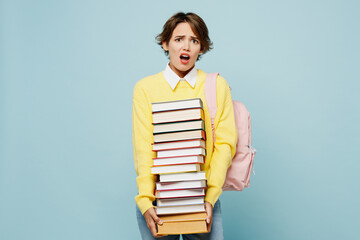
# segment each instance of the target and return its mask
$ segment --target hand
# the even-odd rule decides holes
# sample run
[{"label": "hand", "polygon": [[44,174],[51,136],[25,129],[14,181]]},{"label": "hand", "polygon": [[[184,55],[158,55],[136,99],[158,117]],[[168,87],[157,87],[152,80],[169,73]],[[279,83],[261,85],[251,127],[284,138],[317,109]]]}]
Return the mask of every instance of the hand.
[{"label": "hand", "polygon": [[157,233],[155,222],[161,225],[163,224],[161,220],[157,215],[154,208],[150,208],[144,213],[144,217],[147,223],[147,225],[151,232],[154,237],[161,237],[166,235],[162,235],[158,234]]},{"label": "hand", "polygon": [[211,232],[211,230],[213,219],[213,207],[210,202],[205,201],[205,210],[207,214],[207,218],[206,220],[207,224],[207,228],[208,232]]}]

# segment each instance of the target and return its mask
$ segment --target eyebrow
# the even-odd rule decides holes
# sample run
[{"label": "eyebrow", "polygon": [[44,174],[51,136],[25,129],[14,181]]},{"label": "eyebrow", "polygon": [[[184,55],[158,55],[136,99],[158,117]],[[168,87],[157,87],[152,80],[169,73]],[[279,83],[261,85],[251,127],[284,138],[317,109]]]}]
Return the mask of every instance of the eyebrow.
[{"label": "eyebrow", "polygon": [[[176,38],[181,37],[182,38],[186,36],[184,35],[178,35],[173,38]],[[198,41],[198,37],[194,36],[191,36],[191,39],[197,39]]]}]

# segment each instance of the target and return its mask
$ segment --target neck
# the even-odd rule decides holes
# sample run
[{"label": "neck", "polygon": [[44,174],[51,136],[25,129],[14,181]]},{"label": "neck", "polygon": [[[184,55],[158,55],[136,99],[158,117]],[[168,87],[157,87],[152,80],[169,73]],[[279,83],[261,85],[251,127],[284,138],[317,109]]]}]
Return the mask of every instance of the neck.
[{"label": "neck", "polygon": [[193,69],[195,65],[190,68],[190,69],[185,71],[181,71],[177,69],[170,63],[169,65],[170,67],[174,72],[175,73],[181,78],[183,78]]}]

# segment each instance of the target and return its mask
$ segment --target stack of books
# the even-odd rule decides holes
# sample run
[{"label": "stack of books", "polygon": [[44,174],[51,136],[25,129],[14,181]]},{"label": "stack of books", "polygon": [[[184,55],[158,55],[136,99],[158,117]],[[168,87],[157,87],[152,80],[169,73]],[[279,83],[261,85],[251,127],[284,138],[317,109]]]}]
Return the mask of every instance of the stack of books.
[{"label": "stack of books", "polygon": [[153,165],[150,173],[159,175],[155,190],[156,204],[155,210],[162,220],[163,225],[157,225],[158,234],[179,234],[202,233],[207,232],[206,217],[204,201],[206,185],[205,171],[201,171],[201,165],[204,164],[206,154],[205,135],[205,128],[203,104],[200,98],[175,101],[152,103],[153,127],[153,138],[154,136],[153,151],[157,152],[157,157],[153,159]]}]

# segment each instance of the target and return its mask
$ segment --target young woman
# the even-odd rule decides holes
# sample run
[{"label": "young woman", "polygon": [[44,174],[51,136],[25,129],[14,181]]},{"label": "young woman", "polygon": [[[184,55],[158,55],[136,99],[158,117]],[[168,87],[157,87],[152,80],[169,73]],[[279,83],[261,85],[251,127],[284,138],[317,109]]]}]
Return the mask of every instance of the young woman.
[{"label": "young woman", "polygon": [[[153,206],[155,182],[155,175],[151,175],[152,158],[156,157],[151,145],[153,141],[152,128],[152,111],[151,102],[171,101],[194,98],[201,98],[204,104],[207,155],[202,170],[206,171],[207,185],[205,200],[205,206],[207,215],[208,233],[204,234],[191,234],[183,235],[183,239],[214,239],[219,240],[223,239],[223,233],[219,197],[221,193],[227,170],[235,151],[237,139],[232,101],[229,87],[224,78],[218,76],[217,83],[217,114],[215,120],[215,130],[216,140],[213,145],[211,122],[205,99],[204,86],[206,73],[196,68],[195,63],[201,56],[211,49],[212,43],[208,35],[208,30],[204,21],[197,14],[179,12],[170,18],[165,24],[162,32],[156,38],[159,44],[169,57],[170,61],[166,66],[165,70],[141,80],[135,85],[133,96],[133,139],[134,159],[137,178],[138,194],[135,198],[137,205],[137,217],[142,239],[153,239],[160,236],[156,233],[156,223],[162,224],[161,219],[156,214]],[[179,235],[168,235],[160,239],[179,239]]]}]

